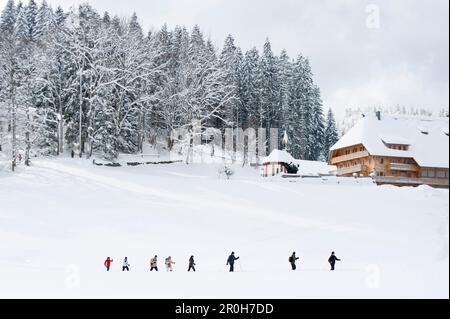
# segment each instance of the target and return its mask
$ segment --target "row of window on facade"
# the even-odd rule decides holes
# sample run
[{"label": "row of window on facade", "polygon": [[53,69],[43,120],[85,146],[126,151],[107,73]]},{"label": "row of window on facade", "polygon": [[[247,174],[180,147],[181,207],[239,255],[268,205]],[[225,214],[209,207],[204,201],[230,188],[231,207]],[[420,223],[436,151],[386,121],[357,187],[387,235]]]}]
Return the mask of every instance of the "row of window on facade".
[{"label": "row of window on facade", "polygon": [[355,161],[350,163],[348,162],[347,162],[344,164],[337,166],[340,168],[348,168],[353,167],[359,165],[365,165],[365,161]]},{"label": "row of window on facade", "polygon": [[[372,165],[375,161],[372,159],[362,159],[364,160],[360,160],[346,163],[341,166],[346,168],[355,166],[360,165],[368,165],[368,164]],[[392,158],[390,161],[391,164],[412,164],[414,163],[410,160],[412,159],[404,158]],[[385,159],[380,157],[379,162],[382,166],[385,162]]]},{"label": "row of window on facade", "polygon": [[[417,175],[415,173],[407,172],[397,172],[396,175],[397,173],[396,177],[414,178],[417,178]],[[389,175],[385,172],[375,172],[375,175],[377,176],[384,177]]]},{"label": "row of window on facade", "polygon": [[[430,169],[422,169],[421,172],[421,177],[424,178],[449,178],[449,171],[438,170]],[[401,172],[401,176],[412,178],[415,175],[409,172]],[[376,176],[383,177],[387,176],[386,172],[378,171],[374,173]]]},{"label": "row of window on facade", "polygon": [[402,145],[390,144],[386,144],[389,149],[405,151],[408,151],[409,150],[409,146],[407,145]]},{"label": "row of window on facade", "polygon": [[407,158],[392,158],[390,161],[391,164],[413,164],[412,160]]},{"label": "row of window on facade", "polygon": [[352,149],[353,150],[348,149],[345,151],[345,155],[349,155],[354,153],[361,152],[365,151],[364,147],[356,148],[356,147]]},{"label": "row of window on facade", "polygon": [[[390,158],[390,160],[389,160],[391,164],[414,164],[414,162],[409,158]],[[385,158],[381,157],[379,161],[381,165],[385,164]]]},{"label": "row of window on facade", "polygon": [[421,177],[426,178],[449,178],[449,171],[438,170],[430,169],[422,169],[421,172]]},{"label": "row of window on facade", "polygon": [[[417,177],[414,173],[408,172],[398,172],[399,176],[398,174],[397,177],[411,178],[415,178]],[[381,177],[385,177],[389,175],[386,172],[378,171],[377,171],[376,170],[375,175]]]},{"label": "row of window on facade", "polygon": [[373,159],[360,159],[362,160],[358,160],[350,162],[346,162],[340,165],[339,164],[339,168],[346,168],[353,167],[358,165],[362,165],[371,164],[373,163]]},{"label": "row of window on facade", "polygon": [[[386,144],[385,144],[388,148],[395,150],[408,151],[410,146],[406,145]],[[362,146],[358,148],[356,147],[350,150],[351,149],[347,149],[345,152],[345,155],[349,155],[354,153],[361,152],[365,151],[365,148]]]}]

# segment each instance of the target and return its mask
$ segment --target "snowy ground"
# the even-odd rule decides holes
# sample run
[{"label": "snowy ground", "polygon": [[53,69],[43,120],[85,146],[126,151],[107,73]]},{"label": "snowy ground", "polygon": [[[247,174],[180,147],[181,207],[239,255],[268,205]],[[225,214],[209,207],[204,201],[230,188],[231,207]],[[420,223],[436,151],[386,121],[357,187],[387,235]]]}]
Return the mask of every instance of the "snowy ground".
[{"label": "snowy ground", "polygon": [[[0,298],[307,298],[449,298],[449,191],[425,187],[417,188],[376,187],[368,181],[350,179],[262,179],[254,168],[237,169],[231,180],[219,179],[217,173],[218,165],[188,165],[183,164],[116,168],[96,167],[86,160],[68,159],[50,160],[35,160],[33,168],[20,168],[16,175],[0,171]],[[148,268],[149,258],[156,254],[160,257],[160,271],[163,258],[171,255],[177,263],[174,273],[149,273]],[[227,273],[226,258],[233,249],[241,258],[235,274]],[[342,260],[334,274],[329,271],[327,260],[333,249]],[[291,272],[288,258],[294,249],[301,259],[298,272]],[[198,273],[187,273],[187,260],[192,253],[196,256]],[[123,256],[128,256],[132,268],[128,274],[119,270]],[[108,256],[115,258],[111,273],[104,272],[103,261]]]}]

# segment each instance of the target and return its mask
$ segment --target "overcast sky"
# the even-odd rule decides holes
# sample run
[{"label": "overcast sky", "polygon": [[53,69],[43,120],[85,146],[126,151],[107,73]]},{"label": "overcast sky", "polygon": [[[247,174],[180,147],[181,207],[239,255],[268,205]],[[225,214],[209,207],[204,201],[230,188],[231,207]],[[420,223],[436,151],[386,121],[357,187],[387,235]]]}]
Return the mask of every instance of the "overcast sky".
[{"label": "overcast sky", "polygon": [[[231,0],[129,0],[123,1],[89,0],[98,11],[108,10],[112,14],[129,15],[136,11],[145,28],[158,28],[165,23],[172,27],[178,24],[191,28],[195,24],[200,25],[206,35],[212,38],[217,45],[221,46],[227,34],[233,34],[238,44],[245,50],[255,46],[262,48],[265,38],[269,37],[277,54],[285,47],[293,58],[300,52],[310,58],[316,81],[321,88],[325,106],[334,108],[338,115],[347,107],[394,106],[398,104],[406,106],[424,107],[436,110],[449,106],[449,0]],[[46,0],[54,7],[60,5],[64,8],[86,1],[70,0]],[[0,0],[2,9],[7,0]]]}]

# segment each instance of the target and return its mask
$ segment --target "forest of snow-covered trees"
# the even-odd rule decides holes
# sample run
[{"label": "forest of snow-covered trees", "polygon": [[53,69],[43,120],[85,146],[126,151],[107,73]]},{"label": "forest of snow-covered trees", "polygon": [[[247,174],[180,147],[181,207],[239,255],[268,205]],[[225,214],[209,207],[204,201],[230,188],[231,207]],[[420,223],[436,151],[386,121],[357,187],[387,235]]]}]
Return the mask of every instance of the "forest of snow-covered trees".
[{"label": "forest of snow-covered trees", "polygon": [[268,39],[261,52],[255,48],[243,53],[231,35],[226,38],[222,49],[217,49],[210,40],[204,37],[200,28],[196,26],[189,30],[184,27],[170,29],[166,26],[148,33],[144,32],[135,14],[126,20],[111,16],[106,12],[101,15],[87,3],[66,12],[59,7],[55,11],[44,1],[39,4],[32,0],[25,4],[10,0],[2,12],[0,27],[0,152],[8,144],[13,170],[18,150],[24,150],[25,162],[29,163],[30,153],[42,155],[58,155],[68,149],[87,157],[95,153],[112,160],[120,153],[136,153],[141,151],[145,142],[160,137],[167,137],[167,145],[171,148],[170,131],[180,128],[189,128],[194,122],[221,130],[228,128],[278,128],[281,135],[286,131],[290,142],[290,150],[296,158],[315,160],[326,157],[329,147],[336,142],[338,135],[332,110],[324,114],[320,91],[315,83],[308,58],[301,55],[292,60],[285,51],[276,56]]}]

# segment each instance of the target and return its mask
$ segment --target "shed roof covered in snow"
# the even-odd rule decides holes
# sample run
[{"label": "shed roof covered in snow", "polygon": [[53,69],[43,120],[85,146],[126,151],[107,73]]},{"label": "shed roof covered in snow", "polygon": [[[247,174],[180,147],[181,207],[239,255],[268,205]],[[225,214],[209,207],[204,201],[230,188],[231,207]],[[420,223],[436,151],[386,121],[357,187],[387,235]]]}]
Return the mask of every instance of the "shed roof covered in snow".
[{"label": "shed roof covered in snow", "polygon": [[[392,157],[413,158],[419,166],[424,167],[449,168],[449,138],[448,134],[449,126],[449,122],[448,118],[415,117],[405,116],[382,115],[380,120],[374,116],[367,116],[363,118],[331,148],[331,151],[362,144],[372,156],[383,156]],[[408,145],[407,150],[400,150],[389,148],[388,144],[395,144]]]},{"label": "shed roof covered in snow", "polygon": [[298,173],[302,175],[307,175],[314,176],[325,175],[329,174],[337,169],[337,167],[330,165],[326,162],[314,161],[300,160],[296,159],[286,151],[276,149],[267,157],[263,159],[262,164],[264,165],[276,163],[282,163],[298,165],[299,169]]},{"label": "shed roof covered in snow", "polygon": [[296,162],[299,166],[299,171],[298,173],[302,175],[313,175],[311,176],[327,175],[337,170],[337,166],[330,165],[329,166],[327,162],[315,161],[299,160]]},{"label": "shed roof covered in snow", "polygon": [[276,149],[272,151],[270,155],[263,160],[262,164],[275,163],[284,163],[289,164],[294,163],[297,161],[286,151]]}]

